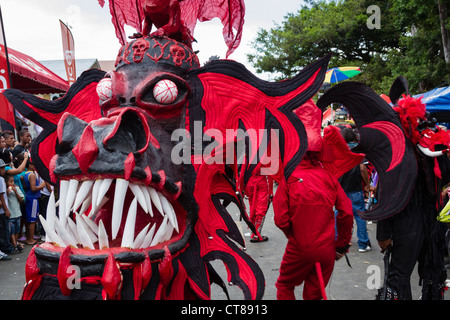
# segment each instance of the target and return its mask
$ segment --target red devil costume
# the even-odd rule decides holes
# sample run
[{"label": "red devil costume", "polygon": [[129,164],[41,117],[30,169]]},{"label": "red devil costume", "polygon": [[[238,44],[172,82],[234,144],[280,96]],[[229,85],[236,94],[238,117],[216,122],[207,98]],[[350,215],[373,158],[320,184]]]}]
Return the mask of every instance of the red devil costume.
[{"label": "red devil costume", "polygon": [[[305,157],[288,180],[283,180],[279,186],[274,198],[275,223],[285,234],[289,238],[280,268],[280,274],[276,282],[277,292],[277,299],[288,300],[295,299],[294,288],[304,282],[303,298],[307,300],[323,298],[322,293],[322,286],[318,280],[323,276],[324,287],[328,283],[334,267],[336,252],[345,253],[350,240],[353,221],[351,204],[335,177],[329,172],[322,168],[317,159]],[[335,217],[333,207],[338,211],[336,222],[338,237],[335,242]],[[317,274],[316,263],[320,263],[322,274]]]},{"label": "red devil costume", "polygon": [[[250,137],[245,157],[248,161],[238,167],[236,162],[208,161],[212,158],[229,159],[228,146],[237,142],[233,137],[228,139],[226,130],[277,130],[279,151],[277,173],[288,178],[301,160],[307,148],[305,126],[292,111],[312,97],[322,85],[330,55],[306,67],[296,76],[282,83],[272,83],[258,79],[239,63],[229,60],[212,61],[201,68],[191,45],[193,27],[197,19],[203,21],[218,16],[224,23],[224,35],[230,52],[237,46],[242,29],[244,6],[241,0],[225,1],[134,1],[109,1],[117,34],[123,44],[117,57],[115,69],[107,73],[92,69],[84,72],[61,99],[49,101],[12,89],[3,93],[20,113],[44,129],[33,143],[31,153],[39,174],[59,191],[59,212],[55,206],[55,196],[51,197],[46,219],[40,218],[46,230],[46,242],[34,247],[27,260],[24,299],[210,299],[212,282],[226,287],[209,261],[220,259],[225,265],[229,282],[241,288],[245,299],[262,299],[264,292],[264,275],[255,261],[244,252],[245,242],[225,205],[234,202],[250,228],[256,232],[245,213],[241,191],[258,167],[257,155],[267,154],[268,144]],[[154,90],[160,82],[169,83],[176,90],[169,103],[159,99]],[[128,43],[122,29],[125,22],[138,30]],[[173,151],[181,145],[176,136],[184,140],[179,154],[183,159],[182,163],[173,161]],[[192,138],[199,124],[200,142]],[[152,25],[159,28],[149,35]],[[218,145],[211,150],[212,140]]]},{"label": "red devil costume", "polygon": [[259,170],[249,179],[245,189],[245,194],[249,197],[250,211],[250,220],[255,226],[256,231],[257,229],[257,234],[252,234],[252,239],[249,241],[255,242],[266,241],[268,240],[267,236],[261,235],[262,229],[269,204],[269,198],[271,193],[269,191],[270,188],[269,183],[267,176],[261,174]]},{"label": "red devil costume", "polygon": [[[318,101],[318,106],[324,108],[335,101],[346,106],[355,122],[360,134],[360,140],[357,148],[353,149],[365,153],[368,161],[373,164],[379,175],[377,195],[378,203],[372,209],[358,213],[362,218],[368,220],[377,220],[377,238],[383,249],[388,249],[385,258],[385,283],[377,298],[382,299],[412,299],[410,277],[417,261],[422,287],[422,299],[443,299],[446,275],[443,255],[445,243],[443,225],[437,220],[438,210],[442,205],[440,190],[441,183],[446,184],[449,180],[448,160],[445,155],[448,153],[450,137],[448,133],[436,127],[436,122],[427,115],[425,106],[421,101],[410,97],[406,81],[403,77],[398,77],[392,86],[389,96],[395,107],[393,108],[375,92],[361,83],[347,82],[335,86],[326,92]],[[397,101],[405,91],[407,95],[396,105]]]},{"label": "red devil costume", "polygon": [[[352,208],[351,203],[333,173],[324,168],[320,160],[332,160],[333,154],[329,150],[327,155],[323,154],[323,143],[320,133],[321,112],[311,100],[300,108],[303,111],[296,114],[305,122],[308,139],[308,150],[306,155],[288,179],[283,179],[277,189],[274,200],[275,223],[284,233],[289,238],[280,268],[280,274],[276,282],[277,292],[277,299],[295,299],[294,288],[304,282],[303,298],[307,300],[324,298],[323,291],[329,280],[332,273],[337,252],[342,254],[346,252],[350,241],[353,223]],[[335,137],[339,143],[334,143],[335,148],[346,148],[345,143],[339,137]],[[338,236],[335,240],[335,224]],[[336,223],[334,209],[337,209]]]}]

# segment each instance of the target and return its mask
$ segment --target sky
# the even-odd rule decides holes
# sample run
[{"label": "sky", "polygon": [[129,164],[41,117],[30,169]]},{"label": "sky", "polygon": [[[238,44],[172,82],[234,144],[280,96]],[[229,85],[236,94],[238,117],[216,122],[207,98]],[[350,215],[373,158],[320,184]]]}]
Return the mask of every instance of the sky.
[{"label": "sky", "polygon": [[[69,24],[75,41],[75,59],[95,58],[99,60],[115,60],[120,47],[119,41],[116,37],[108,5],[101,8],[97,0],[0,0],[3,22],[7,45],[16,50],[29,55],[39,61],[46,60],[63,60],[63,55],[61,35],[59,20]],[[256,37],[259,28],[269,29],[282,22],[287,13],[297,12],[305,2],[301,0],[245,0],[246,12],[242,39],[239,47],[229,58],[244,64],[254,73],[254,70],[247,60],[246,55],[252,51],[250,44]],[[225,59],[226,46],[222,36],[222,26],[218,18],[208,22],[198,22],[195,30],[194,36],[198,42],[193,44],[193,50],[199,50],[198,56],[201,63],[206,62],[213,54]],[[126,28],[127,34],[131,35],[134,29]],[[259,75],[263,78],[269,75]]]}]

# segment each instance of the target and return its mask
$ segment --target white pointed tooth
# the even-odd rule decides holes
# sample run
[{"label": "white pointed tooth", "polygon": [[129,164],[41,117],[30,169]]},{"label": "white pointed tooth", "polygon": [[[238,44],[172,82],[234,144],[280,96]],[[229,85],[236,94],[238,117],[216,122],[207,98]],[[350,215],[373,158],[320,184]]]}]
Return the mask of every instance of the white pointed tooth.
[{"label": "white pointed tooth", "polygon": [[163,209],[164,212],[167,217],[167,215],[169,216],[169,220],[176,230],[179,233],[178,226],[176,215],[172,205],[170,203],[162,194],[158,193],[158,194],[160,197],[161,202]]},{"label": "white pointed tooth", "polygon": [[[92,194],[90,194],[83,202],[79,211],[80,214],[83,214],[90,208],[88,207],[92,205]],[[92,210],[92,208],[90,212],[89,216],[91,214]],[[74,211],[76,210],[75,208]]]},{"label": "white pointed tooth", "polygon": [[96,201],[96,206],[98,206],[106,193],[109,189],[110,186],[113,181],[113,179],[109,178],[103,180],[100,186],[98,195]]},{"label": "white pointed tooth", "polygon": [[152,204],[149,192],[147,187],[142,185],[141,184],[140,188],[143,194],[147,205],[148,211],[148,212],[152,218],[153,217],[153,213]]},{"label": "white pointed tooth", "polygon": [[162,242],[165,234],[168,222],[168,218],[169,217],[165,216],[161,224],[152,241],[150,246],[153,246],[159,243],[160,242]]},{"label": "white pointed tooth", "polygon": [[146,225],[136,237],[133,243],[133,249],[139,249],[143,243],[148,230],[150,225],[150,223]]},{"label": "white pointed tooth", "polygon": [[80,215],[92,231],[93,231],[95,235],[98,235],[98,227],[94,221],[93,221],[87,216],[83,214]]},{"label": "white pointed tooth", "polygon": [[[47,221],[49,228],[54,228],[54,222],[56,218],[56,214],[55,197],[54,191],[52,191],[51,195],[50,195],[47,207],[46,215]],[[50,243],[50,239],[47,232],[46,235],[46,241]]]},{"label": "white pointed tooth", "polygon": [[137,200],[138,199],[134,198],[130,205],[126,220],[122,238],[121,247],[130,248],[134,247],[133,246],[134,240],[134,234],[136,218],[137,208]]},{"label": "white pointed tooth", "polygon": [[101,219],[99,222],[99,234],[98,232],[99,240],[99,248],[100,250],[104,249],[109,248],[109,244],[108,237],[106,230],[102,221]]},{"label": "white pointed tooth", "polygon": [[96,206],[96,202],[98,197],[100,187],[103,181],[103,179],[97,179],[94,183],[93,187],[92,188],[92,204],[91,212],[95,210]]},{"label": "white pointed tooth", "polygon": [[146,202],[145,197],[139,185],[133,184],[135,183],[130,183],[129,186],[134,195],[137,200],[139,204],[146,213],[148,213],[147,203]]},{"label": "white pointed tooth", "polygon": [[65,210],[67,215],[69,214],[71,210],[76,196],[79,183],[79,181],[74,179],[72,179],[69,181],[69,185],[66,199],[65,204],[66,209]]},{"label": "white pointed tooth", "polygon": [[[80,223],[88,235],[92,243],[94,243],[99,240],[98,239],[98,238],[94,232],[91,228],[87,223],[83,217],[85,215],[80,215],[79,213],[75,212],[76,216],[76,223],[78,228],[78,226]],[[77,228],[81,241],[81,234],[79,233],[79,229]]]},{"label": "white pointed tooth", "polygon": [[178,233],[179,231],[179,229],[177,217],[174,209],[172,204],[169,201],[169,207],[170,207],[173,219],[174,220],[170,222],[174,222],[176,224],[172,224],[174,228]]},{"label": "white pointed tooth", "polygon": [[83,219],[77,214],[76,217],[77,223],[76,223],[78,234],[80,238],[81,245],[85,248],[94,249],[94,246],[92,241],[86,229],[87,226],[84,223]]},{"label": "white pointed tooth", "polygon": [[77,242],[71,233],[63,227],[62,226],[58,218],[55,221],[55,229],[58,234],[61,238],[65,244],[69,245],[75,248],[77,248]]},{"label": "white pointed tooth", "polygon": [[68,218],[67,221],[67,225],[70,229],[73,235],[77,242],[77,244],[81,244],[81,241],[79,236],[78,233],[77,227],[74,221],[70,218]]},{"label": "white pointed tooth", "polygon": [[112,226],[111,224],[112,232],[112,239],[114,240],[117,236],[120,226],[122,218],[123,207],[126,194],[129,182],[123,179],[117,179],[116,182],[114,201],[113,207],[112,218]]},{"label": "white pointed tooth", "polygon": [[65,227],[67,223],[67,220],[68,212],[66,212],[66,200],[69,187],[69,181],[67,180],[61,180],[60,184],[59,195],[59,215],[61,224]]},{"label": "white pointed tooth", "polygon": [[163,234],[163,240],[161,241],[167,241],[171,239],[174,229],[173,225],[171,223],[167,223],[167,227],[166,228],[164,236]]},{"label": "white pointed tooth", "polygon": [[140,248],[148,248],[150,245],[153,239],[154,232],[155,232],[156,225],[155,223],[145,237],[143,242]]},{"label": "white pointed tooth", "polygon": [[[69,235],[69,236],[75,240],[74,242],[77,243],[79,243],[78,239],[78,235],[73,231],[71,226],[69,225],[73,223],[74,224],[73,220],[69,217],[68,216],[67,222],[67,226],[66,224],[65,230]],[[75,225],[75,229],[76,231],[76,227]]]},{"label": "white pointed tooth", "polygon": [[77,193],[72,210],[77,210],[82,203],[86,200],[86,198],[90,192],[91,189],[94,183],[94,181],[92,180],[89,180],[82,182],[80,187]]},{"label": "white pointed tooth", "polygon": [[91,207],[91,210],[88,216],[90,218],[95,217],[95,216],[98,212],[103,206],[104,204],[108,202],[110,198],[108,196],[104,196],[102,200],[98,206],[97,205],[93,211]]},{"label": "white pointed tooth", "polygon": [[159,212],[164,216],[162,205],[159,197],[157,192],[154,188],[150,187],[146,187],[149,192],[150,197],[153,203]]},{"label": "white pointed tooth", "polygon": [[47,234],[48,234],[50,241],[61,247],[66,247],[65,243],[63,241],[59,235],[55,232],[54,228],[50,228],[47,222],[43,216],[41,215],[39,215],[39,217],[41,224],[43,227],[46,233]]}]

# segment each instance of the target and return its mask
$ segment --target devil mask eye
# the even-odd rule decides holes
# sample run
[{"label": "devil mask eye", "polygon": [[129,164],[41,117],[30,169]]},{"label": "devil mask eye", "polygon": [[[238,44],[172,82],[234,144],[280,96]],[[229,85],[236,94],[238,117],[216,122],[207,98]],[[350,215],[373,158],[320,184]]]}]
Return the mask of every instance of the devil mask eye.
[{"label": "devil mask eye", "polygon": [[96,89],[98,95],[100,100],[100,104],[112,98],[112,80],[110,77],[106,77],[104,78],[98,82]]},{"label": "devil mask eye", "polygon": [[187,97],[189,90],[187,83],[181,78],[173,74],[165,73],[144,81],[142,86],[137,91],[138,105],[141,104],[142,106],[151,105],[163,105],[168,106],[177,105],[183,103]]},{"label": "devil mask eye", "polygon": [[174,102],[177,98],[178,94],[178,88],[176,84],[172,80],[166,79],[162,79],[164,80],[160,80],[154,85],[153,90],[153,95],[156,101],[162,104],[170,104]]}]

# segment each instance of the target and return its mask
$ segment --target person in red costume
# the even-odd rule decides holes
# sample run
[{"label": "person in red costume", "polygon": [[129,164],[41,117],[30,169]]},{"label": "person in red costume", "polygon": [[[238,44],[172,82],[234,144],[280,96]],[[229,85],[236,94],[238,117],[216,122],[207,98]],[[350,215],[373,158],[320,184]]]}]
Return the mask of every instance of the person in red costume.
[{"label": "person in red costume", "polygon": [[259,171],[258,173],[251,176],[246,186],[245,193],[249,197],[250,211],[250,221],[254,224],[257,234],[252,233],[250,241],[253,242],[261,242],[269,240],[267,236],[261,235],[262,229],[269,204],[270,198],[272,194],[271,187],[272,180],[263,174],[262,176]]},{"label": "person in red costume", "polygon": [[[277,300],[295,300],[294,288],[304,282],[303,299],[308,300],[326,298],[324,291],[332,273],[335,261],[341,258],[347,251],[350,240],[353,223],[352,205],[339,183],[335,175],[322,166],[323,153],[322,151],[323,143],[320,133],[320,113],[313,103],[309,101],[311,113],[302,115],[308,117],[306,130],[308,135],[308,150],[300,163],[287,180],[283,178],[279,185],[274,198],[274,217],[276,226],[281,229],[288,239],[287,245],[283,256],[277,281],[275,285],[277,289]],[[339,212],[335,218],[333,206]],[[337,227],[337,238],[334,234]]]}]

